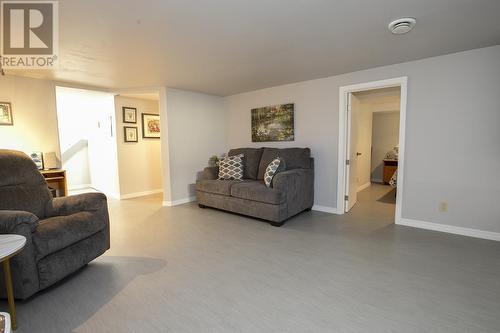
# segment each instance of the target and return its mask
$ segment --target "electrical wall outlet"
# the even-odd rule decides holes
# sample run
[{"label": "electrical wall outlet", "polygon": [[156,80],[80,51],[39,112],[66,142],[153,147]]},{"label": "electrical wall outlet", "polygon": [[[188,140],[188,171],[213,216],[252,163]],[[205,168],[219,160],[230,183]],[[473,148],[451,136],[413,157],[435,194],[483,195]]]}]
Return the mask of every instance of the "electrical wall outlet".
[{"label": "electrical wall outlet", "polygon": [[448,202],[447,202],[444,201],[439,203],[439,211],[442,212],[448,212]]}]

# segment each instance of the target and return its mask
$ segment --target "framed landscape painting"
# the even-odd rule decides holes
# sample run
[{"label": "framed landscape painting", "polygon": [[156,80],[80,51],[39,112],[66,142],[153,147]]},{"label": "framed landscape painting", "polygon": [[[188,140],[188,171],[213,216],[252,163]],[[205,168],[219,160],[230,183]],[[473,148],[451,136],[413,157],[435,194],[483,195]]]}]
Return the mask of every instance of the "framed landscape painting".
[{"label": "framed landscape painting", "polygon": [[149,114],[143,113],[142,116],[142,122],[143,138],[160,138],[160,116],[156,114]]},{"label": "framed landscape painting", "polygon": [[284,104],[251,109],[251,122],[252,142],[290,141],[294,141],[294,106],[294,103]]},{"label": "framed landscape painting", "polygon": [[7,102],[0,102],[0,125],[13,125],[13,121],[11,103]]}]

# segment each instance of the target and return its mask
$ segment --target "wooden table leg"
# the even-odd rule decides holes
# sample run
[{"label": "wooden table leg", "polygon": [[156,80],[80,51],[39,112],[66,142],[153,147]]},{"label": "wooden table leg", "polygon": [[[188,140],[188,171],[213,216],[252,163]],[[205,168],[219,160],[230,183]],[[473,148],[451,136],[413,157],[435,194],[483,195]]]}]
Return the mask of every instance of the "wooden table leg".
[{"label": "wooden table leg", "polygon": [[8,301],[9,311],[11,317],[11,321],[12,329],[15,330],[17,329],[16,315],[13,291],[11,273],[10,267],[10,263],[9,259],[7,259],[3,261],[3,266],[5,281],[6,288]]}]

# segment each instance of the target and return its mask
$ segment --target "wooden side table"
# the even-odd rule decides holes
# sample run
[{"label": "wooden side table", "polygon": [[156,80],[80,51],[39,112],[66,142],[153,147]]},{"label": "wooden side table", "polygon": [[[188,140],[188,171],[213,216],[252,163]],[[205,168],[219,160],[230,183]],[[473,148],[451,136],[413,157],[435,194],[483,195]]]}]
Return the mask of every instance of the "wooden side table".
[{"label": "wooden side table", "polygon": [[17,327],[15,307],[11,273],[10,266],[10,258],[14,256],[18,253],[22,251],[26,243],[26,239],[24,236],[11,234],[2,234],[0,237],[0,260],[2,263],[5,279],[5,287],[6,287],[8,303],[11,320],[12,329],[15,330]]},{"label": "wooden side table", "polygon": [[67,196],[68,194],[67,184],[66,171],[59,169],[52,170],[40,170],[41,173],[50,187],[56,190],[58,197],[63,196]]}]

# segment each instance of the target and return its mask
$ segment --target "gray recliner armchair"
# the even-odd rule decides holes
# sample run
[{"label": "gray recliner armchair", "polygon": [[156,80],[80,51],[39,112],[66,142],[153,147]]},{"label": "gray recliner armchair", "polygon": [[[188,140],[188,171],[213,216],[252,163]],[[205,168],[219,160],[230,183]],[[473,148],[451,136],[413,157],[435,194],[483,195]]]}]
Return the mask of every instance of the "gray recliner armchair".
[{"label": "gray recliner armchair", "polygon": [[[100,193],[90,193],[53,199],[45,180],[29,157],[22,152],[0,149],[0,234],[17,234],[25,236],[27,240],[24,250],[10,260],[15,298],[24,299],[53,284],[82,267],[105,252],[110,246],[109,220],[106,196]],[[4,275],[0,274],[0,281]]]}]

